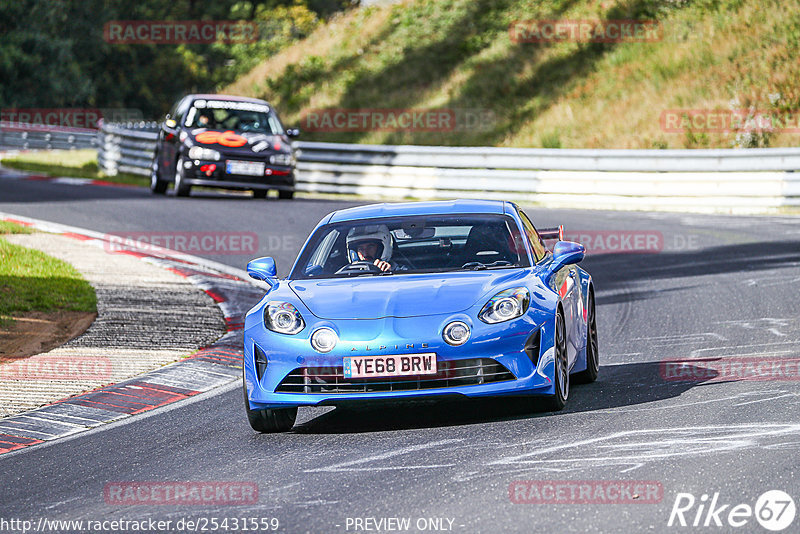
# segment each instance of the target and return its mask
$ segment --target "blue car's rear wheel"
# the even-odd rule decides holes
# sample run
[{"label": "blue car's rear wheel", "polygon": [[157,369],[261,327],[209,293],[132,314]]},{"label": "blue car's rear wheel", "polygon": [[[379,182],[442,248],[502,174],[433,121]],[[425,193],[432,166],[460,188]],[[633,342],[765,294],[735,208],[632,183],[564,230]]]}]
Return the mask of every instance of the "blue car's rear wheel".
[{"label": "blue car's rear wheel", "polygon": [[573,380],[577,383],[590,383],[596,381],[599,371],[599,363],[598,340],[595,309],[594,295],[591,291],[588,296],[587,305],[587,328],[586,351],[586,370],[577,373],[573,376]]},{"label": "blue car's rear wheel", "polygon": [[297,413],[297,408],[265,409],[254,410],[250,408],[246,386],[243,384],[245,406],[249,423],[253,430],[264,433],[270,433],[287,431],[292,428],[295,422]]},{"label": "blue car's rear wheel", "polygon": [[554,338],[554,394],[548,397],[543,405],[547,411],[559,411],[565,407],[569,394],[570,380],[568,366],[565,325],[562,313],[560,311],[556,314]]}]

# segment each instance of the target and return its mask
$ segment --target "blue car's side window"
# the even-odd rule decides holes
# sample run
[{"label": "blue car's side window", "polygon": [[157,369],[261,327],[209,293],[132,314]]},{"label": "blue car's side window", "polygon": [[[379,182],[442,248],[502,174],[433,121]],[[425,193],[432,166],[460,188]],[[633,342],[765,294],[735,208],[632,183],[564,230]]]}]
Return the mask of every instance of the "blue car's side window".
[{"label": "blue car's side window", "polygon": [[530,220],[524,212],[520,209],[519,213],[522,220],[525,231],[531,245],[535,258],[535,262],[537,263],[545,257],[547,252],[546,248],[541,238]]},{"label": "blue car's side window", "polygon": [[334,229],[324,236],[306,265],[303,272],[309,276],[319,276],[325,272],[325,266],[331,257],[335,255],[335,251],[332,250],[340,234],[338,230]]}]

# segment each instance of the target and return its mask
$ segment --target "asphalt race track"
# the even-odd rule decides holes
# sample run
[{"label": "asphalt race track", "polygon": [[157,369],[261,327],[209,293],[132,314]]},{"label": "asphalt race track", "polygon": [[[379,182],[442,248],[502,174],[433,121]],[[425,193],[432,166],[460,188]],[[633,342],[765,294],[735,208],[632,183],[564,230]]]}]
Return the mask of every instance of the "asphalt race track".
[{"label": "asphalt race track", "polygon": [[[113,425],[0,457],[0,518],[98,520],[201,520],[211,518],[277,518],[282,532],[343,532],[392,531],[394,523],[373,523],[390,518],[409,518],[411,531],[494,532],[560,531],[565,532],[764,532],[755,517],[745,517],[743,528],[732,528],[727,514],[739,503],[755,507],[759,495],[775,489],[800,498],[797,458],[800,451],[800,385],[797,366],[800,344],[800,219],[787,217],[743,217],[631,212],[550,210],[533,207],[526,209],[540,228],[563,223],[568,233],[579,230],[592,240],[584,266],[596,279],[601,366],[598,382],[572,388],[567,409],[559,413],[529,413],[512,400],[351,410],[326,408],[302,409],[292,433],[259,436],[247,426],[240,388],[216,392]],[[297,199],[292,201],[258,200],[229,194],[199,193],[191,198],[155,197],[145,189],[72,185],[7,179],[0,181],[0,211],[106,232],[256,232],[259,246],[255,254],[192,253],[241,268],[254,256],[273,255],[284,277],[309,231],[327,212],[355,204],[350,201]],[[147,482],[237,481],[257,484],[257,501],[232,505],[117,505],[103,497],[107,483]],[[610,494],[594,503],[564,502],[549,504],[513,502],[515,481],[567,481],[627,484],[646,480],[660,492],[654,497],[643,494],[618,504]],[[690,493],[698,502],[684,514],[691,526],[701,502],[729,506],[714,518],[702,512],[696,528],[667,527],[677,496]],[[750,381],[720,362],[767,362],[766,376]],[[702,357],[697,374],[681,374],[664,361]],[[654,249],[620,253],[608,249],[634,244],[640,234]],[[787,531],[798,532],[799,517]]]}]

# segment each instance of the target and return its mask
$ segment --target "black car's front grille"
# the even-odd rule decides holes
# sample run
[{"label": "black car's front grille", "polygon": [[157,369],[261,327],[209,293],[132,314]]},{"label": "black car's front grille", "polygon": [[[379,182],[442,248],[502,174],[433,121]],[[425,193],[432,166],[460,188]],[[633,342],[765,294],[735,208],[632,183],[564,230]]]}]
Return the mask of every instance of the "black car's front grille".
[{"label": "black car's front grille", "polygon": [[303,367],[295,369],[284,378],[275,391],[279,393],[338,393],[383,392],[432,389],[482,384],[510,380],[514,380],[515,376],[503,365],[490,358],[441,361],[437,362],[437,373],[433,375],[345,379],[342,366],[328,367]]}]

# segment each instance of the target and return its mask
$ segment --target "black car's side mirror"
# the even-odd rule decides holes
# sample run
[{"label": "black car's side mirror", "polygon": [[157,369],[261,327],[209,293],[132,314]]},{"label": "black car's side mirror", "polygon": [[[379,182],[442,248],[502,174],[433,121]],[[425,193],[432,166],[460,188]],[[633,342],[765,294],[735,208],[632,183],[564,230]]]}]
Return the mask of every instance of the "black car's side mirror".
[{"label": "black car's side mirror", "polygon": [[291,138],[295,138],[299,136],[300,134],[300,129],[298,128],[288,128],[286,131],[287,136]]}]

